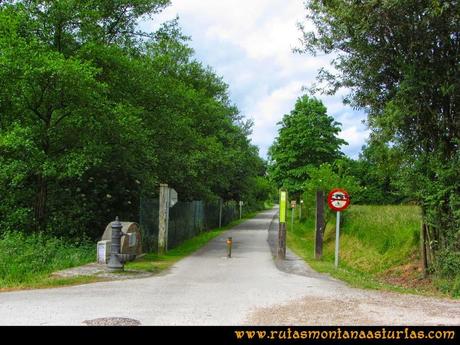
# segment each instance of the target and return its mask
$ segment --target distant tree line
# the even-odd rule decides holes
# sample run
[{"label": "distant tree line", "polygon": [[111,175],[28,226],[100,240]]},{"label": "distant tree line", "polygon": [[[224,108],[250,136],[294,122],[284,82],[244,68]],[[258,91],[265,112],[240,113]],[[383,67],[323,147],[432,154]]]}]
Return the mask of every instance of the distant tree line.
[{"label": "distant tree line", "polygon": [[178,191],[181,199],[261,200],[268,197],[270,187],[265,179],[265,162],[259,157],[257,148],[250,143],[251,122],[244,119],[228,97],[228,87],[214,71],[194,59],[192,50],[176,21],[166,22],[154,33],[142,32],[137,23],[142,19],[153,18],[170,2],[166,0],[27,0],[0,2],[0,231],[44,232],[77,239],[100,236],[105,226],[115,215],[133,220],[137,220],[140,193],[155,193],[158,183],[168,183]]}]

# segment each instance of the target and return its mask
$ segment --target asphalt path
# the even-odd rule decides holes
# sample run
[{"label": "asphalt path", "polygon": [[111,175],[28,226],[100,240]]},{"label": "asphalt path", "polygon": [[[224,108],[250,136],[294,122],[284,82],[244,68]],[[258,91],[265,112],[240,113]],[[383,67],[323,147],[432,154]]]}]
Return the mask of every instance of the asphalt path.
[{"label": "asphalt path", "polygon": [[[329,277],[315,273],[289,251],[287,266],[276,264],[268,241],[270,230],[276,228],[272,220],[278,210],[266,211],[217,237],[194,254],[180,261],[164,274],[147,278],[97,283],[61,288],[0,293],[0,325],[82,325],[85,321],[102,318],[130,318],[144,325],[231,325],[254,324],[358,324],[362,323],[385,324],[460,324],[460,302],[455,301],[354,289]],[[226,240],[230,235],[233,239],[232,258],[227,258]]]}]

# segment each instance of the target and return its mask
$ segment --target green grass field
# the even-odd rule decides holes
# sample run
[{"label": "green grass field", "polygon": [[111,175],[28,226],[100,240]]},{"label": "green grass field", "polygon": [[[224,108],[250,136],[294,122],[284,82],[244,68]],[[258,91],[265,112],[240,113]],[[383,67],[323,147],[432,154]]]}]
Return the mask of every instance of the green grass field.
[{"label": "green grass field", "polygon": [[323,260],[315,260],[314,255],[314,230],[315,224],[313,210],[300,223],[297,218],[292,229],[289,218],[287,244],[294,252],[303,258],[317,271],[328,273],[335,277],[343,280],[356,287],[392,290],[425,294],[441,294],[436,289],[431,279],[423,279],[421,269],[419,254],[420,209],[416,206],[393,205],[389,206],[375,206],[353,205],[347,210],[342,213],[342,218],[340,244],[340,263],[337,271],[334,266],[335,236],[335,214],[329,217],[324,237],[323,252]]}]

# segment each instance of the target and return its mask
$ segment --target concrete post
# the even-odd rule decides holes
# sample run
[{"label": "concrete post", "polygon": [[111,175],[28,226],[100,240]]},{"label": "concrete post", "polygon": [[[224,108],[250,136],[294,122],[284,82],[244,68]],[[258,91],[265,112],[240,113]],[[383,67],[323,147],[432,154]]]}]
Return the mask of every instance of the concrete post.
[{"label": "concrete post", "polygon": [[159,203],[159,222],[158,245],[158,254],[162,255],[162,254],[166,253],[167,249],[168,234],[169,212],[169,189],[167,184],[160,184]]}]

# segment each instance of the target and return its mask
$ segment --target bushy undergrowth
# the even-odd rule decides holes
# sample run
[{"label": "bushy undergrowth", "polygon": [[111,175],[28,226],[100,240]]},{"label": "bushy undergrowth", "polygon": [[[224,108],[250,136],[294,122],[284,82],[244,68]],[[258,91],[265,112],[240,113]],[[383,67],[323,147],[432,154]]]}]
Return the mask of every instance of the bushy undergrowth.
[{"label": "bushy undergrowth", "polygon": [[31,283],[40,279],[54,271],[84,264],[95,260],[95,245],[90,243],[80,243],[76,244],[60,239],[41,234],[25,235],[19,232],[6,232],[0,236],[0,288],[2,288],[24,284]]},{"label": "bushy undergrowth", "polygon": [[460,252],[452,252],[447,250],[443,250],[438,253],[436,263],[434,269],[435,273],[438,277],[437,285],[440,290],[444,292],[448,293],[456,297],[460,297]]}]

